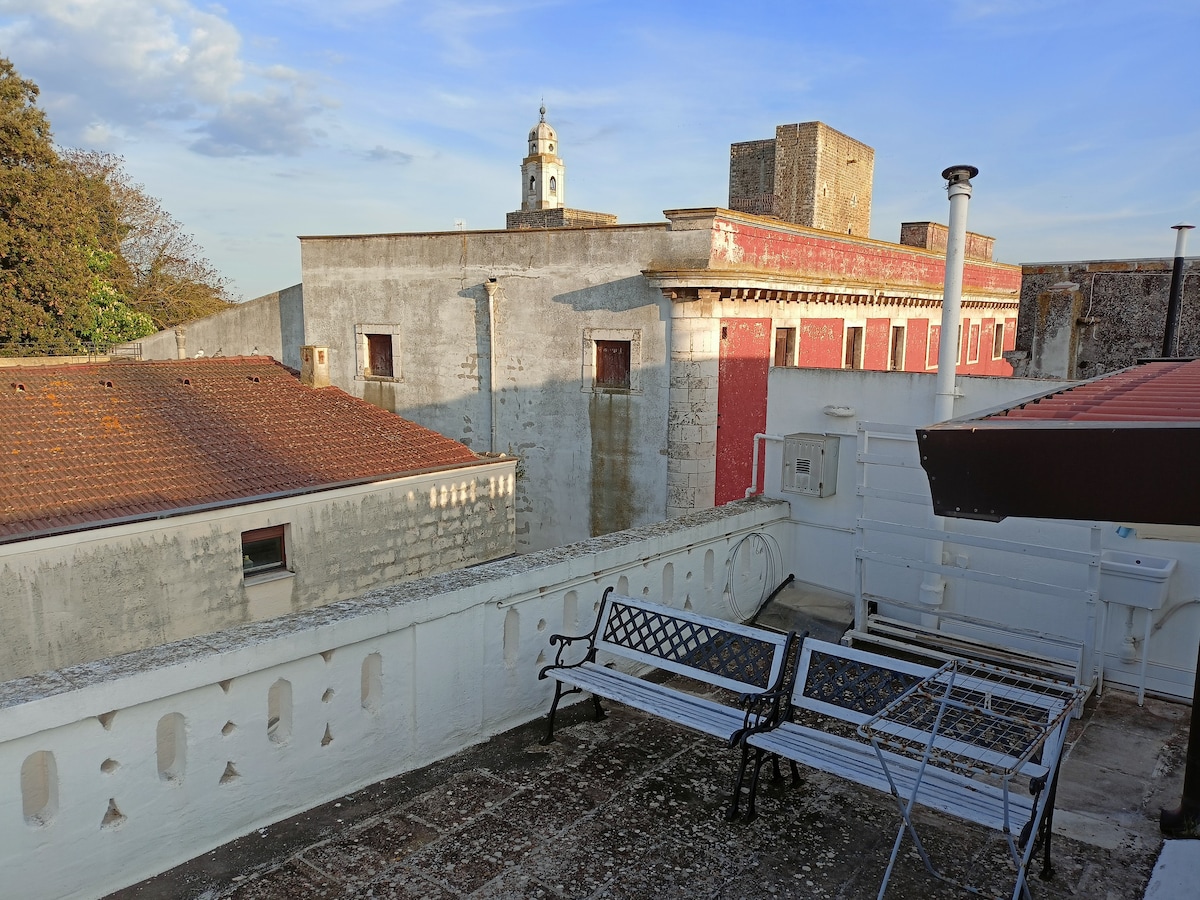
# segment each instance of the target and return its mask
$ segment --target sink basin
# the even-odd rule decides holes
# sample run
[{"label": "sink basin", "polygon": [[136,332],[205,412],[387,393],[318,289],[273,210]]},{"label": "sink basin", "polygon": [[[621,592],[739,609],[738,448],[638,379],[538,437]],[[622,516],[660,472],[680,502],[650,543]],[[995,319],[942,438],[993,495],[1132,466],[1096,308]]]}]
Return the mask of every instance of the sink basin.
[{"label": "sink basin", "polygon": [[1169,581],[1177,564],[1177,560],[1113,550],[1102,550],[1101,555],[1101,573],[1099,593],[1102,601],[1147,609],[1160,609],[1166,599]]}]

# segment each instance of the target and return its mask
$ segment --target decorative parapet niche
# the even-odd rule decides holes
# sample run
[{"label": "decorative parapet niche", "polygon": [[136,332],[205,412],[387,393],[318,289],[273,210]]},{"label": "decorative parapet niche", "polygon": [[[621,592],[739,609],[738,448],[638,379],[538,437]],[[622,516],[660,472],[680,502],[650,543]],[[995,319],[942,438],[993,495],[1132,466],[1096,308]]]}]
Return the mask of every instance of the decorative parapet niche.
[{"label": "decorative parapet niche", "polygon": [[546,712],[549,684],[536,678],[553,632],[587,630],[605,586],[727,619],[744,618],[782,580],[790,538],[788,503],[758,498],[579,543],[396,585],[295,615],[0,684],[0,811],[0,839],[6,849],[5,891],[24,898],[97,897],[139,881],[243,835],[384,778],[420,767]]}]

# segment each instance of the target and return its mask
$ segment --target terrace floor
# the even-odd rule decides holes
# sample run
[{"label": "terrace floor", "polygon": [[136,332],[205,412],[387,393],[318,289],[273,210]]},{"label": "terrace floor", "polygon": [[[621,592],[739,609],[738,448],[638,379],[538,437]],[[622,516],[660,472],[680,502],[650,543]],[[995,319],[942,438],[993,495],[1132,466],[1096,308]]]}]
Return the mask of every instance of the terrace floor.
[{"label": "terrace floor", "polygon": [[[899,816],[891,799],[818,773],[805,772],[802,786],[767,784],[756,821],[727,823],[723,817],[737,759],[718,742],[611,703],[609,719],[596,723],[586,716],[590,703],[565,711],[556,744],[540,746],[541,721],[523,726],[427,768],[385,781],[240,839],[162,875],[112,895],[113,900],[191,897],[206,900],[280,900],[294,898],[859,898],[874,897],[888,860]],[[1181,795],[1188,707],[1148,698],[1142,709],[1129,694],[1111,691],[1089,702],[1085,716],[1073,723],[1055,814],[1054,880],[1030,879],[1034,898],[1142,898],[1162,842],[1156,825],[1159,806],[1175,807]],[[1014,877],[1001,836],[932,813],[918,813],[918,828],[936,863],[1007,897]],[[907,841],[886,896],[896,898],[960,898],[968,895],[929,876]]]}]

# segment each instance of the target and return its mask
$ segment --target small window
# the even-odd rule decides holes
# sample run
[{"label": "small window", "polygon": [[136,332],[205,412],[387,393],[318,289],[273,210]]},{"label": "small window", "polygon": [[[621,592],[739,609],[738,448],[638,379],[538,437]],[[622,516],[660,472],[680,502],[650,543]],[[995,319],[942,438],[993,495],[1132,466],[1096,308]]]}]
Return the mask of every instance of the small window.
[{"label": "small window", "polygon": [[892,326],[889,353],[889,371],[903,371],[905,362],[905,351],[906,329],[902,326]]},{"label": "small window", "polygon": [[974,363],[979,361],[981,337],[980,332],[981,328],[979,323],[969,325],[968,340],[968,362]]},{"label": "small window", "polygon": [[286,554],[284,526],[272,527],[243,532],[241,538],[243,576],[255,575],[278,570],[286,570]]},{"label": "small window", "polygon": [[364,375],[379,377],[393,377],[393,365],[392,334],[366,334],[368,365]]},{"label": "small window", "polygon": [[864,327],[860,326],[846,327],[844,369],[863,369],[863,362]]},{"label": "small window", "polygon": [[773,365],[779,367],[796,365],[796,327],[782,327],[775,330],[775,347]]},{"label": "small window", "polygon": [[548,146],[548,150],[551,154],[552,153],[554,152],[554,144],[549,142]]},{"label": "small window", "polygon": [[631,342],[623,340],[595,340],[596,353],[595,386],[605,388],[629,389],[631,385]]},{"label": "small window", "polygon": [[549,180],[549,190],[552,194],[556,193],[557,189],[557,183],[556,178],[552,176]]},{"label": "small window", "polygon": [[394,324],[359,324],[355,326],[356,348],[356,379],[399,381],[401,374],[401,362],[399,354],[399,326]]},{"label": "small window", "polygon": [[1004,337],[1004,323],[997,322],[994,327],[992,359],[999,359],[1003,357]]},{"label": "small window", "polygon": [[535,191],[536,180],[534,176],[530,176],[529,183],[529,191],[532,195]]},{"label": "small window", "polygon": [[926,369],[937,369],[940,349],[940,326],[936,325],[930,325],[929,329],[926,358]]}]

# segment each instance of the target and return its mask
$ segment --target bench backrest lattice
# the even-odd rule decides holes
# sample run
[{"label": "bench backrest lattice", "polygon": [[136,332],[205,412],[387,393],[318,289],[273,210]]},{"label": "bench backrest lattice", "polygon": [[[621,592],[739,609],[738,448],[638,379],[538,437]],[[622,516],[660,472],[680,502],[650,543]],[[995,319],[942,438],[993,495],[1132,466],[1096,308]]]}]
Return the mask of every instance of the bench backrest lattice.
[{"label": "bench backrest lattice", "polygon": [[670,608],[638,599],[614,594],[606,594],[595,645],[597,650],[611,652],[673,673],[695,677],[701,671],[713,685],[740,693],[765,691],[776,684],[786,657],[787,636],[689,612],[686,618],[677,618]]},{"label": "bench backrest lattice", "polygon": [[802,648],[792,703],[795,707],[857,724],[864,723],[936,670],[931,667],[808,638]]}]

